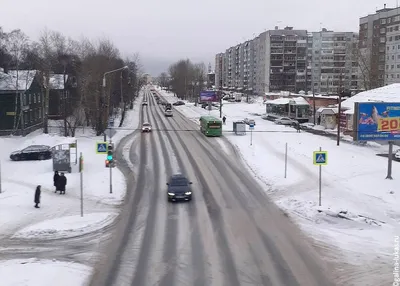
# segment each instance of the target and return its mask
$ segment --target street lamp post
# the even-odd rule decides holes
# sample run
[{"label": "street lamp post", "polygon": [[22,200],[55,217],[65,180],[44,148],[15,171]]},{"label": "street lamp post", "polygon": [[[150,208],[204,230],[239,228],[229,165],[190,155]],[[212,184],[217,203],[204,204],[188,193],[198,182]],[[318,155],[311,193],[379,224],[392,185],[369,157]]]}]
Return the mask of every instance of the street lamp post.
[{"label": "street lamp post", "polygon": [[[124,67],[109,71],[104,73],[103,78],[103,92],[104,100],[106,96],[105,95],[106,79],[106,75],[127,69],[128,69],[128,66],[124,66]],[[107,111],[106,116],[109,116],[110,106],[110,97],[108,99]]]},{"label": "street lamp post", "polygon": [[[106,72],[103,76],[103,88],[104,98],[105,96],[106,78],[104,77],[109,74],[127,69],[128,69],[128,66],[124,66],[124,67],[110,71]],[[112,163],[109,164],[109,169],[110,173],[109,176],[110,180],[109,185],[110,189],[110,193],[112,193]],[[106,115],[107,116],[109,116],[109,112],[110,100],[109,98],[108,105],[108,111]],[[112,147],[111,133],[112,134],[110,129],[110,136],[109,143]],[[122,79],[122,74],[121,76],[121,81]]]}]

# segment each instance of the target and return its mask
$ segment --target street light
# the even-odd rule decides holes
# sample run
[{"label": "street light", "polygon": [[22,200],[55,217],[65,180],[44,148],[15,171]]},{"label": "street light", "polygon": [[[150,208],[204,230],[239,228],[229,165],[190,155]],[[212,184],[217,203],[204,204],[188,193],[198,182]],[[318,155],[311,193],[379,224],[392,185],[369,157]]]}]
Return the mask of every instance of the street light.
[{"label": "street light", "polygon": [[103,78],[103,87],[106,87],[106,80],[105,76],[112,73],[123,70],[130,68],[128,66],[124,66],[124,67],[109,71],[104,73]]}]

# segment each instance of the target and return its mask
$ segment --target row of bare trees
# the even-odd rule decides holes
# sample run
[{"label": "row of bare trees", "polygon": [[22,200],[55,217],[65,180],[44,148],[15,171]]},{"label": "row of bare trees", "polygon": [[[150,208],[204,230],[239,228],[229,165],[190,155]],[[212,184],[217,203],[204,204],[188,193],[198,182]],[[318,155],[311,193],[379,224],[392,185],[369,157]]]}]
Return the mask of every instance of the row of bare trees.
[{"label": "row of bare trees", "polygon": [[164,87],[171,89],[175,93],[178,98],[183,99],[189,99],[193,100],[197,98],[199,94],[199,92],[205,88],[205,83],[207,79],[205,63],[193,63],[188,59],[183,60],[183,59],[172,64],[169,68],[168,73],[162,73],[159,77],[159,84]]},{"label": "row of bare trees", "polygon": [[[52,74],[67,74],[74,83],[76,90],[76,95],[70,102],[72,114],[64,117],[64,136],[74,136],[76,128],[83,125],[92,127],[98,135],[102,134],[107,126],[108,118],[115,107],[120,107],[122,111],[121,125],[127,108],[133,108],[133,101],[145,82],[142,73],[138,54],[123,59],[117,47],[108,39],[103,38],[96,41],[91,41],[84,38],[78,41],[67,37],[56,31],[44,30],[37,41],[32,41],[20,30],[14,30],[6,33],[0,26],[0,66],[5,70],[37,70],[41,81],[42,91],[44,98],[44,120],[43,129],[45,134],[49,132],[48,116],[50,91],[51,87],[50,80]],[[106,88],[103,87],[103,77],[106,72],[120,68],[125,66],[129,67],[120,72],[109,74],[106,78]]]}]

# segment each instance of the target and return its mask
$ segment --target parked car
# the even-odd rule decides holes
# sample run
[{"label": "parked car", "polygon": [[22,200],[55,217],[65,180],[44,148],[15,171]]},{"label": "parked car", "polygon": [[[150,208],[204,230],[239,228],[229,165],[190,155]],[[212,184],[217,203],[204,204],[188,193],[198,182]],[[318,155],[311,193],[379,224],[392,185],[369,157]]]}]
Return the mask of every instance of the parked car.
[{"label": "parked car", "polygon": [[10,159],[14,161],[18,161],[37,160],[45,160],[50,159],[52,158],[52,154],[51,147],[46,145],[31,145],[21,150],[15,151],[10,154]]},{"label": "parked car", "polygon": [[178,101],[172,104],[175,106],[179,106],[184,105],[186,104],[182,101]]},{"label": "parked car", "polygon": [[276,124],[287,125],[296,125],[299,123],[295,120],[293,120],[287,117],[283,117],[279,118],[274,121]]},{"label": "parked car", "polygon": [[151,132],[152,130],[151,124],[147,122],[144,122],[142,126],[142,132]]},{"label": "parked car", "polygon": [[400,150],[397,150],[394,156],[396,159],[400,160]]},{"label": "parked car", "polygon": [[255,127],[256,124],[254,119],[253,119],[246,118],[242,121],[248,125],[253,124]]},{"label": "parked car", "polygon": [[189,181],[184,175],[180,174],[176,174],[171,176],[168,183],[166,183],[168,187],[167,190],[167,195],[168,201],[180,201],[178,200],[190,201],[192,198],[192,190],[191,188],[192,182]]}]

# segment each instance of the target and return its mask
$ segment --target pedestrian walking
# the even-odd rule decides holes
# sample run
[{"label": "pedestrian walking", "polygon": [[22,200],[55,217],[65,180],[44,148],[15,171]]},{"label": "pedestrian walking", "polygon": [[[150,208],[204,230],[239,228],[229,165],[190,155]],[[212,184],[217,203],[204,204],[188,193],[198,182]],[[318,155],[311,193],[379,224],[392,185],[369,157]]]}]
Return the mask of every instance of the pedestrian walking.
[{"label": "pedestrian walking", "polygon": [[223,121],[224,126],[226,123],[226,117],[224,115],[222,119]]},{"label": "pedestrian walking", "polygon": [[55,189],[55,193],[59,190],[58,187],[60,175],[59,175],[58,171],[55,171],[53,178],[53,182]]},{"label": "pedestrian walking", "polygon": [[67,182],[67,179],[64,173],[61,173],[61,174],[58,180],[58,189],[60,190],[60,194],[65,194]]},{"label": "pedestrian walking", "polygon": [[36,188],[34,198],[35,208],[41,208],[39,207],[41,196],[41,187],[39,184]]},{"label": "pedestrian walking", "polygon": [[301,131],[301,127],[299,122],[297,122],[296,125],[297,133],[300,133]]}]

